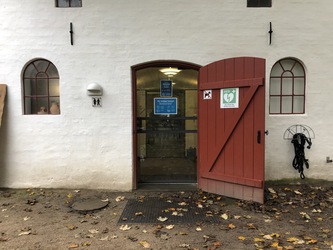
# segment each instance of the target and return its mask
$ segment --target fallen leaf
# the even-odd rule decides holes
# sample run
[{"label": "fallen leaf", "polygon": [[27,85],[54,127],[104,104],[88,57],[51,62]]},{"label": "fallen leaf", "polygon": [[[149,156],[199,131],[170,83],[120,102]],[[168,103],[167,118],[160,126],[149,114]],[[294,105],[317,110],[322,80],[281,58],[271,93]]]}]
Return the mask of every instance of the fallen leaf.
[{"label": "fallen leaf", "polygon": [[224,213],[224,214],[221,215],[221,219],[222,217],[225,221],[226,220],[228,219],[228,215]]},{"label": "fallen leaf", "polygon": [[179,247],[184,248],[190,248],[190,245],[189,244],[183,243],[184,244],[180,244]]},{"label": "fallen leaf", "polygon": [[254,238],[254,242],[264,242],[264,239],[258,238]]},{"label": "fallen leaf", "polygon": [[247,226],[249,229],[257,229],[257,227],[252,223],[248,223]]},{"label": "fallen leaf", "polygon": [[240,237],[239,235],[238,240],[244,241],[246,238],[247,237],[241,236]]},{"label": "fallen leaf", "polygon": [[229,229],[234,229],[236,226],[234,224],[230,224],[228,225]]},{"label": "fallen leaf", "polygon": [[178,204],[178,205],[183,206],[189,205],[185,202],[181,202],[179,203]]},{"label": "fallen leaf", "polygon": [[109,236],[105,236],[105,237],[100,238],[100,241],[108,241],[109,240]]},{"label": "fallen leaf", "polygon": [[26,231],[19,233],[18,237],[19,236],[26,235],[30,235],[31,233],[30,229],[29,231]]},{"label": "fallen leaf", "polygon": [[293,192],[298,195],[302,195],[302,193],[300,191],[296,190]]},{"label": "fallen leaf", "polygon": [[90,241],[86,241],[80,244],[83,246],[90,246],[91,244],[91,242]]},{"label": "fallen leaf", "polygon": [[73,244],[75,243],[68,245],[69,250],[70,249],[77,248],[80,246],[77,244]]},{"label": "fallen leaf", "polygon": [[131,229],[132,228],[127,225],[121,225],[120,230],[127,231]]},{"label": "fallen leaf", "polygon": [[143,214],[143,212],[137,212],[136,211],[135,216],[142,216]]},{"label": "fallen leaf", "polygon": [[295,237],[294,237],[287,238],[287,241],[290,242],[294,242],[299,240],[299,239]]},{"label": "fallen leaf", "polygon": [[308,214],[304,212],[300,212],[300,213],[302,216],[304,218],[308,220],[312,219],[311,218]]},{"label": "fallen leaf", "polygon": [[270,235],[264,235],[263,238],[267,240],[271,240],[274,238]]},{"label": "fallen leaf", "polygon": [[31,217],[26,216],[26,218],[25,216],[23,220],[26,221],[30,219]]},{"label": "fallen leaf", "polygon": [[213,246],[217,247],[222,245],[222,243],[218,241],[214,241],[216,242],[213,242]]},{"label": "fallen leaf", "polygon": [[272,188],[268,188],[268,191],[273,194],[276,194],[276,191]]},{"label": "fallen leaf", "polygon": [[123,196],[119,196],[118,197],[117,196],[115,200],[117,201],[115,202],[118,202],[122,201],[126,198]]},{"label": "fallen leaf", "polygon": [[308,244],[316,244],[318,241],[314,239],[310,239],[312,240],[309,240],[305,243]]},{"label": "fallen leaf", "polygon": [[150,248],[150,244],[146,241],[142,241],[138,243],[144,247],[142,248]]},{"label": "fallen leaf", "polygon": [[160,216],[156,219],[162,222],[166,221],[169,219],[166,217],[162,217]]},{"label": "fallen leaf", "polygon": [[279,242],[273,242],[271,245],[272,247],[277,248],[279,246]]},{"label": "fallen leaf", "polygon": [[198,231],[202,231],[202,228],[201,227],[197,227],[196,230],[196,231],[200,232]]},{"label": "fallen leaf", "polygon": [[89,231],[89,233],[94,234],[96,234],[100,232],[96,229],[92,229],[87,231]]},{"label": "fallen leaf", "polygon": [[67,228],[70,230],[74,230],[78,228],[77,226],[73,225],[67,225]]},{"label": "fallen leaf", "polygon": [[167,225],[165,228],[170,230],[174,228],[174,225]]}]

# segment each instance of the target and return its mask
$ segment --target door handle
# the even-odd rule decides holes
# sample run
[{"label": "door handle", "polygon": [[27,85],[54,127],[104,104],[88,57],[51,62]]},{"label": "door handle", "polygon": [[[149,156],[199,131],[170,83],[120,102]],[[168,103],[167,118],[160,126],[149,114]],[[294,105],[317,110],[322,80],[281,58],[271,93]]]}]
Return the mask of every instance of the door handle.
[{"label": "door handle", "polygon": [[257,135],[257,143],[260,144],[261,142],[261,132],[262,131],[258,130]]}]

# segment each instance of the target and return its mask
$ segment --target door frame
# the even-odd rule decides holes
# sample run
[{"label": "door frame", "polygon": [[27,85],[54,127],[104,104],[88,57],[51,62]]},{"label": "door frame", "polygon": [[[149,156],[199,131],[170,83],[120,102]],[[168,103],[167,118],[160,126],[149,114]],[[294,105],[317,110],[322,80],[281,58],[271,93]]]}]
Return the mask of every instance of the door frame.
[{"label": "door frame", "polygon": [[132,86],[132,131],[133,143],[132,147],[133,153],[132,152],[133,158],[133,174],[132,189],[134,190],[138,188],[138,165],[137,158],[138,160],[137,149],[137,131],[136,118],[137,114],[136,112],[137,98],[136,94],[137,82],[137,71],[143,69],[151,67],[175,67],[191,69],[199,71],[202,66],[200,65],[188,62],[176,60],[154,60],[156,61],[151,61],[138,64],[131,66]]}]

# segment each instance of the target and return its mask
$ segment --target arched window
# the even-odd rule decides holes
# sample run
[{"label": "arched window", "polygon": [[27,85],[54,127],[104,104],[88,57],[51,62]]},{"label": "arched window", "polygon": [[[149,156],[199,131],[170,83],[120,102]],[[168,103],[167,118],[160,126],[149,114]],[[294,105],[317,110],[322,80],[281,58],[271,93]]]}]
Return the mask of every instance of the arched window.
[{"label": "arched window", "polygon": [[269,112],[271,114],[305,114],[305,86],[306,81],[304,68],[300,62],[292,58],[288,58],[278,61],[272,68],[270,77]]},{"label": "arched window", "polygon": [[50,61],[43,59],[37,59],[28,64],[25,68],[23,74],[23,86],[24,108],[24,114],[60,114],[60,102],[59,81],[59,77],[57,68]]}]

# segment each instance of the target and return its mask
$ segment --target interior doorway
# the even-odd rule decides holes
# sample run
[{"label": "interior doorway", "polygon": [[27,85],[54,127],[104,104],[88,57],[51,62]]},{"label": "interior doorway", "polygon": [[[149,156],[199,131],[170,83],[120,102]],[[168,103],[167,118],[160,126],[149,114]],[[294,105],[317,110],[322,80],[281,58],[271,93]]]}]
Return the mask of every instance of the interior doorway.
[{"label": "interior doorway", "polygon": [[198,90],[198,75],[199,65],[192,64],[179,61],[156,61],[137,65],[132,67],[133,85],[133,130],[134,142],[133,146],[134,158],[134,189],[139,184],[145,184],[158,183],[162,184],[175,183],[197,183],[197,134]]}]

